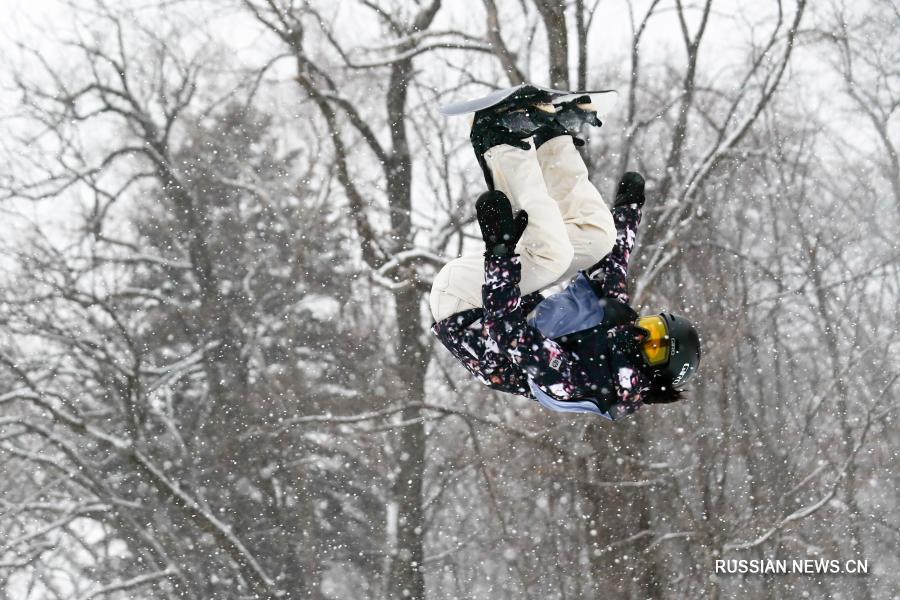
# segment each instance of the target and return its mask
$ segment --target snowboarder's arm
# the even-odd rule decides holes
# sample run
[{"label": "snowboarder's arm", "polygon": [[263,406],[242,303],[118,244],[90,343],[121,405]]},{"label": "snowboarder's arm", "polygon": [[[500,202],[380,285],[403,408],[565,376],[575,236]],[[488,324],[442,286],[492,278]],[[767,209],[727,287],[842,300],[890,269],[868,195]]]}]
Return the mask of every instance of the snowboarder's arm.
[{"label": "snowboarder's arm", "polygon": [[498,391],[532,397],[526,374],[521,368],[511,362],[503,353],[499,352],[496,345],[487,335],[483,327],[476,324],[483,316],[482,309],[471,309],[451,316],[434,324],[431,330],[441,342],[468,371],[484,384]]},{"label": "snowboarder's arm", "polygon": [[514,216],[508,198],[500,192],[489,192],[482,195],[476,203],[476,211],[486,248],[485,257],[485,284],[482,289],[483,297],[483,326],[489,337],[485,342],[487,350],[502,354],[526,373],[528,378],[560,400],[574,399],[584,395],[578,377],[582,373],[577,367],[576,357],[570,355],[557,343],[541,334],[539,330],[527,324],[520,291],[521,267],[519,256],[514,253],[516,243],[527,226],[528,218],[523,210]]},{"label": "snowboarder's arm", "polygon": [[641,407],[650,389],[651,383],[650,378],[634,366],[642,363],[639,353],[640,344],[643,340],[642,336],[631,325],[623,325],[611,329],[608,333],[610,344],[610,371],[615,379],[614,383],[617,397],[617,415],[633,413]]},{"label": "snowboarder's arm", "polygon": [[616,242],[611,252],[587,270],[590,279],[600,288],[596,290],[599,297],[612,297],[626,304],[630,302],[627,280],[628,264],[635,241],[637,228],[641,219],[641,208],[636,205],[616,206],[612,211],[617,230]]},{"label": "snowboarder's arm", "polygon": [[484,310],[483,323],[492,343],[496,345],[496,351],[504,353],[511,362],[523,369],[529,378],[560,400],[573,400],[591,395],[591,390],[582,385],[576,359],[556,342],[543,336],[538,329],[528,325],[520,294],[519,283],[521,275],[521,264],[518,255],[506,256],[487,256],[485,260],[485,284],[483,288],[483,298]]},{"label": "snowboarder's arm", "polygon": [[602,297],[613,297],[627,304],[630,300],[627,284],[628,262],[635,243],[637,230],[641,220],[644,197],[644,180],[638,173],[630,172],[625,174],[619,184],[615,204],[612,212],[617,231],[616,242],[611,252],[587,270],[588,275],[597,286],[598,295]]}]

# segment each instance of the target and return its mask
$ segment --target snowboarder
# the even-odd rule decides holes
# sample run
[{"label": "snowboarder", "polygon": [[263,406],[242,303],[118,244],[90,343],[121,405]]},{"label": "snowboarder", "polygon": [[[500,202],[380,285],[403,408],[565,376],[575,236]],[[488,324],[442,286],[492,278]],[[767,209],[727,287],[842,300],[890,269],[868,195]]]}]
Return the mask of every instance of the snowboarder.
[{"label": "snowboarder", "polygon": [[[628,305],[627,267],[645,199],[643,178],[638,173],[626,173],[620,181],[612,213],[588,178],[587,169],[576,147],[579,124],[601,125],[587,96],[553,104],[531,101],[502,104],[475,113],[470,139],[490,189],[477,200],[476,211],[486,249],[484,255],[464,256],[446,264],[435,279],[431,294],[434,334],[472,374],[489,387],[535,399],[552,411],[589,412],[613,420],[639,409],[643,404],[672,402],[682,398],[682,386],[694,375],[700,362],[700,342],[695,328],[685,318],[667,313],[641,317]],[[575,278],[563,291],[544,299],[539,290]]]}]

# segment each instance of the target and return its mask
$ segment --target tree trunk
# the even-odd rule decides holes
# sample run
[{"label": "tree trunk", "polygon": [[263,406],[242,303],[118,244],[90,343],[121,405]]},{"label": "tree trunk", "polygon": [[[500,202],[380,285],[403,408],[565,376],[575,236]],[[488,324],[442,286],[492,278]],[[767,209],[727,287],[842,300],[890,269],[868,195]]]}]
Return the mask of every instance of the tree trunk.
[{"label": "tree trunk", "polygon": [[[860,559],[865,558],[864,542],[857,521],[862,515],[856,498],[857,482],[857,465],[854,458],[851,458],[855,444],[852,428],[848,420],[849,406],[849,393],[837,352],[826,352],[834,379],[836,409],[839,418],[841,441],[844,457],[850,460],[843,483],[844,500],[848,508],[847,523],[848,542],[853,556],[849,559]],[[822,274],[824,267],[820,262],[814,248],[811,252],[811,269],[815,292],[816,306],[821,322],[820,331],[829,349],[841,348],[835,328],[838,321],[829,309]],[[856,588],[855,599],[872,600],[872,594],[868,579],[864,577],[853,577],[851,585]]]},{"label": "tree trunk", "polygon": [[[389,592],[394,598],[425,599],[424,575],[422,568],[425,527],[422,495],[426,448],[424,424],[419,420],[400,429],[400,453],[397,475],[393,485],[393,496],[399,507],[396,551],[391,564],[388,585]],[[409,402],[422,401],[424,394],[425,359],[423,347],[419,339],[420,330],[419,315],[419,293],[412,288],[397,293],[396,306],[396,317],[399,333],[398,372],[407,389]],[[421,416],[419,409],[408,408],[402,412],[402,418],[405,423]]]},{"label": "tree trunk", "polygon": [[544,24],[547,36],[549,68],[549,86],[564,89],[569,89],[570,83],[568,68],[568,43],[566,19],[562,4],[558,1],[546,0],[536,0],[535,4]]}]

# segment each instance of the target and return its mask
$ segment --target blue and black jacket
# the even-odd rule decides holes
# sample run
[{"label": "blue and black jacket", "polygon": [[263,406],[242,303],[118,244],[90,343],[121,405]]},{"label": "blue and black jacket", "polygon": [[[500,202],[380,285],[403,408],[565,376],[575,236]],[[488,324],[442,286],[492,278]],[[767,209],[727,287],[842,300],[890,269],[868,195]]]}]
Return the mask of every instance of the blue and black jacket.
[{"label": "blue and black jacket", "polygon": [[630,308],[627,284],[627,268],[641,216],[639,205],[624,205],[612,209],[617,231],[616,244],[611,252],[588,270],[579,274],[563,292],[546,298],[537,292],[521,298],[519,287],[521,264],[518,256],[486,258],[482,308],[463,311],[434,324],[432,331],[456,358],[478,379],[493,389],[528,397],[555,411],[593,413],[612,420],[639,410],[649,391],[651,381],[639,352],[644,333],[634,326],[638,315]]}]

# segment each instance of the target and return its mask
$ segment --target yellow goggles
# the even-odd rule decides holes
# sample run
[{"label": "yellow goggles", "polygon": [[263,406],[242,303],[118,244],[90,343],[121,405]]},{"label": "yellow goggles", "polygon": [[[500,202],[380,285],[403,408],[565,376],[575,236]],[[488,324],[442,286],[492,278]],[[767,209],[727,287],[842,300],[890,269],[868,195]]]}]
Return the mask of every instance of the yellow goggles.
[{"label": "yellow goggles", "polygon": [[637,322],[637,326],[647,332],[648,336],[641,347],[646,361],[649,366],[659,366],[667,363],[669,359],[670,349],[670,341],[666,324],[662,317],[657,315],[641,317]]}]

